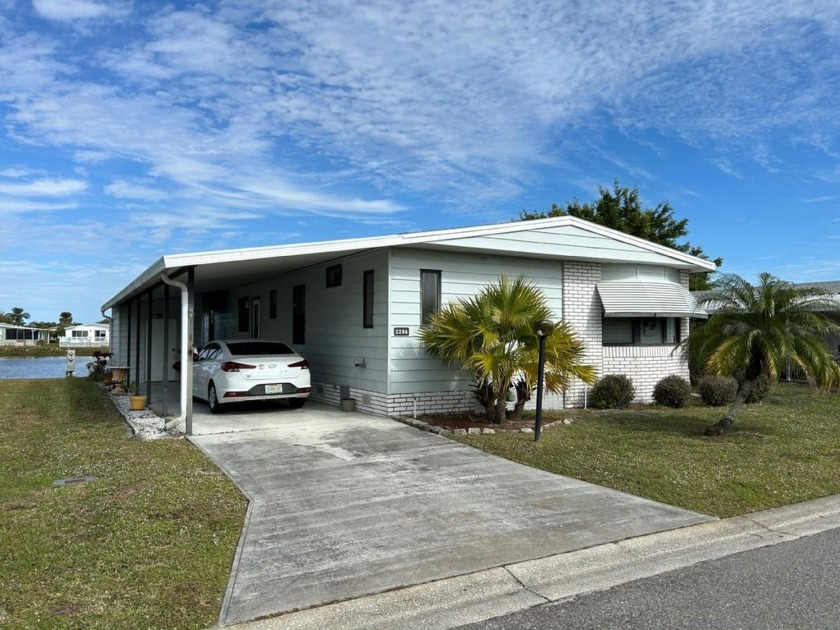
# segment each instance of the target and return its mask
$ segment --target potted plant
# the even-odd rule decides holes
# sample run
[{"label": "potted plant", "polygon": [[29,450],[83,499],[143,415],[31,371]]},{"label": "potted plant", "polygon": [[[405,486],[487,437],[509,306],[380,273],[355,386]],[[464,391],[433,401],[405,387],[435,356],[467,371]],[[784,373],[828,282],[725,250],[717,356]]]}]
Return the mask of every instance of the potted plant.
[{"label": "potted plant", "polygon": [[147,400],[147,397],[138,393],[137,382],[130,382],[124,387],[129,396],[130,402],[130,409],[134,411],[141,411],[145,409]]}]

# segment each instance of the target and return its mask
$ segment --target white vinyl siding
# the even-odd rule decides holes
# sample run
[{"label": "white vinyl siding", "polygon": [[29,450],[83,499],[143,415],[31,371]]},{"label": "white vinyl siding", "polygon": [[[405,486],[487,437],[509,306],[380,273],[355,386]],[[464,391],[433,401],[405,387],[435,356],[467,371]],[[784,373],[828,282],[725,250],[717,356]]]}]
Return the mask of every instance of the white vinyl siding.
[{"label": "white vinyl siding", "polygon": [[645,249],[634,243],[626,242],[573,225],[546,227],[539,228],[535,225],[534,229],[477,236],[435,240],[428,244],[436,246],[467,248],[492,252],[502,251],[533,256],[548,255],[583,261],[608,261],[640,263],[647,265],[660,265],[670,262],[665,255]]},{"label": "white vinyl siding", "polygon": [[[468,397],[470,380],[455,369],[426,354],[416,337],[422,318],[420,270],[441,270],[441,307],[459,298],[472,296],[480,292],[486,285],[497,282],[502,272],[511,278],[525,276],[543,291],[557,321],[562,317],[562,277],[561,264],[557,261],[496,255],[481,255],[414,248],[392,248],[391,253],[389,335],[389,394],[462,391]],[[395,336],[392,331],[398,327],[409,328],[409,336]]]},{"label": "white vinyl siding", "polygon": [[[271,291],[276,290],[278,296],[277,319],[270,319],[266,308],[261,321],[263,338],[287,342],[309,361],[312,381],[337,389],[344,386],[367,391],[384,393],[387,381],[387,320],[388,314],[387,251],[381,250],[373,253],[357,254],[234,288],[230,290],[229,304],[235,308],[239,297],[269,297]],[[292,344],[292,286],[305,285],[305,344]],[[364,328],[364,272],[373,270],[373,328]],[[247,333],[237,332],[235,317],[221,316],[215,338],[247,338]],[[326,267],[342,267],[341,285],[325,287]],[[355,365],[362,358],[365,367]]]}]

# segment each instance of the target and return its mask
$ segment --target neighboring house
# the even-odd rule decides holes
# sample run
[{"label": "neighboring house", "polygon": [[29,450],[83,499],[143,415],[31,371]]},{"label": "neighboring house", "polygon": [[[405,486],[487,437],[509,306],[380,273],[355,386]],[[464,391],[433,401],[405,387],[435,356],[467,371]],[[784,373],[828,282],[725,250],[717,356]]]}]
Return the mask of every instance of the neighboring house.
[{"label": "neighboring house", "polygon": [[[830,293],[832,298],[837,304],[838,309],[840,309],[840,281],[823,281],[818,282],[792,283],[796,287],[814,287],[819,288]],[[829,349],[840,357],[840,335],[836,334],[830,334],[825,337],[825,341]],[[702,303],[704,297],[708,295],[709,291],[698,291],[691,293],[698,302]],[[703,305],[705,310],[710,314],[714,313],[719,306],[714,303],[708,303]]]},{"label": "neighboring house", "polygon": [[[380,415],[473,410],[469,378],[425,353],[417,338],[418,329],[430,313],[456,298],[473,295],[504,273],[511,277],[525,276],[543,291],[556,318],[567,320],[586,345],[583,362],[594,365],[600,375],[622,373],[633,378],[639,401],[650,401],[655,382],[672,373],[689,375],[677,345],[688,330],[689,317],[704,316],[687,289],[689,273],[714,270],[714,263],[572,217],[556,218],[379,237],[164,256],[101,307],[112,311],[112,361],[132,367],[132,380],[149,383],[180,378],[170,365],[180,357],[181,312],[186,312],[192,344],[198,346],[217,338],[272,338],[287,341],[311,362],[312,398],[337,405],[342,398],[353,397],[359,410]],[[587,387],[577,381],[565,397],[547,400],[546,406],[583,406]],[[164,275],[188,286],[189,308],[180,307],[181,289],[162,283]]]},{"label": "neighboring house", "polygon": [[0,345],[34,345],[39,342],[49,343],[50,330],[16,325],[12,324],[0,323]]},{"label": "neighboring house", "polygon": [[59,337],[59,343],[60,347],[108,347],[110,344],[110,325],[106,324],[95,323],[93,324],[75,325],[66,327],[64,336]]},{"label": "neighboring house", "polygon": [[[833,299],[837,304],[838,309],[840,309],[840,281],[825,281],[821,282],[795,283],[796,287],[816,287],[822,289],[831,293]],[[840,355],[840,335],[836,334],[826,336],[825,340],[828,346],[835,354]]]}]

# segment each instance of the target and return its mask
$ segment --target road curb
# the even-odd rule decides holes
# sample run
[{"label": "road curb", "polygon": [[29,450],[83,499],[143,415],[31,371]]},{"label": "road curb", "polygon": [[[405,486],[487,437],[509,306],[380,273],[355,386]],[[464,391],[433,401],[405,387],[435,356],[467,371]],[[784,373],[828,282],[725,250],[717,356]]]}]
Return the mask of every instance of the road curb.
[{"label": "road curb", "polygon": [[238,630],[311,630],[323,628],[342,630],[422,628],[426,630],[444,630],[514,612],[543,603],[557,601],[746,551],[790,541],[840,527],[840,494],[762,512],[684,527],[539,559],[521,562],[469,574],[228,627]]}]

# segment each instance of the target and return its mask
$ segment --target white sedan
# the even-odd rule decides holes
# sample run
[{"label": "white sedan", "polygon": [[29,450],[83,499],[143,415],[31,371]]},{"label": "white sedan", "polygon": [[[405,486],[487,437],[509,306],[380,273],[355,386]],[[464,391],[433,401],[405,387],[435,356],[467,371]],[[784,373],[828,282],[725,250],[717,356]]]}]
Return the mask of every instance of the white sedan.
[{"label": "white sedan", "polygon": [[304,359],[285,343],[265,340],[230,340],[226,341],[212,341],[204,347],[193,362],[193,396],[208,402],[211,412],[217,413],[229,403],[246,401],[287,399],[292,408],[302,407],[310,393],[310,375],[308,361]]}]

